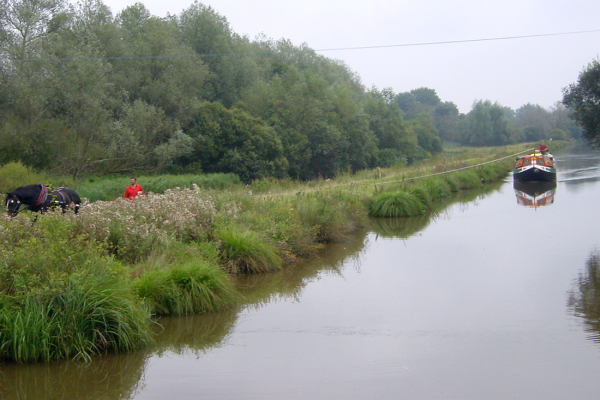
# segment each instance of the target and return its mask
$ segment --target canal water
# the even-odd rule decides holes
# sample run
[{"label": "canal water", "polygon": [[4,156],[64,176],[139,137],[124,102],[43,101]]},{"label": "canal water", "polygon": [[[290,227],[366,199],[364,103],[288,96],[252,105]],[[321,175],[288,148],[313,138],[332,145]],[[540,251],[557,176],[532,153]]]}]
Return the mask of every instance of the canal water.
[{"label": "canal water", "polygon": [[558,180],[556,187],[514,188],[511,176],[493,190],[455,202],[433,216],[402,221],[374,220],[372,227],[341,244],[329,247],[318,261],[265,276],[251,276],[238,281],[250,303],[228,313],[164,320],[155,347],[132,354],[101,357],[88,364],[68,362],[26,366],[0,365],[0,399],[459,399],[597,399],[600,370],[600,153],[557,154]]}]

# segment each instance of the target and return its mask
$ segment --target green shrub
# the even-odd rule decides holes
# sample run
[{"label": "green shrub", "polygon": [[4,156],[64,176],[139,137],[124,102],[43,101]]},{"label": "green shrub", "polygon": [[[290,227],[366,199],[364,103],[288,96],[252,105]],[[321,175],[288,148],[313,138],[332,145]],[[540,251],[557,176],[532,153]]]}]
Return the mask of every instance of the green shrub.
[{"label": "green shrub", "polygon": [[196,242],[186,243],[171,239],[158,248],[154,249],[142,263],[138,265],[138,269],[147,270],[166,268],[167,266],[182,265],[189,262],[204,261],[210,264],[218,265],[219,259],[219,254],[215,242]]},{"label": "green shrub", "polygon": [[42,215],[34,225],[30,219],[22,216],[0,222],[0,229],[3,238],[0,242],[0,291],[2,302],[0,313],[0,358],[22,362],[27,361],[73,358],[87,360],[94,354],[110,351],[127,351],[149,342],[149,314],[140,301],[134,295],[129,283],[129,279],[121,265],[103,254],[104,247],[88,236],[77,231],[73,222],[57,213]]},{"label": "green shrub", "polygon": [[425,207],[416,196],[401,190],[391,192],[385,192],[378,195],[374,198],[369,207],[369,215],[377,217],[408,217],[412,216],[423,215],[425,211]]}]

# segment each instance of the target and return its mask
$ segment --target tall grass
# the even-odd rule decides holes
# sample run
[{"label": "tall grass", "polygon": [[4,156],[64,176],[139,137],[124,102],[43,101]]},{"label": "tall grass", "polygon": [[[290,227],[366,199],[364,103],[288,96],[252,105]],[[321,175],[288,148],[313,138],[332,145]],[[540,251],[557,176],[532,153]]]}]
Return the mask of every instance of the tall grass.
[{"label": "tall grass", "polygon": [[400,190],[392,192],[385,192],[380,194],[375,197],[369,207],[369,213],[371,216],[384,217],[409,217],[421,215],[425,214],[425,207],[418,197],[413,194]]},{"label": "tall grass", "polygon": [[297,196],[294,206],[297,213],[303,224],[307,225],[314,235],[314,241],[323,243],[342,240],[345,236],[345,234],[352,231],[361,224],[360,218],[364,213],[364,205],[356,199],[339,192],[337,193],[316,193],[301,195]]},{"label": "tall grass", "polygon": [[115,276],[100,269],[91,273],[83,273],[70,276],[62,287],[53,287],[43,296],[15,296],[5,301],[0,311],[0,359],[7,359],[19,362],[46,361],[71,358],[87,361],[94,355],[109,351],[120,352],[130,351],[145,345],[151,341],[149,325],[150,321],[147,309],[135,297],[123,276]]},{"label": "tall grass", "polygon": [[58,214],[48,214],[34,224],[25,216],[0,221],[0,226],[6,235],[0,242],[0,295],[2,305],[0,312],[0,359],[8,359],[20,362],[69,358],[87,360],[94,354],[110,351],[128,351],[148,343],[150,336],[148,311],[134,294],[126,271],[121,264],[106,256],[102,245],[86,235],[79,233],[72,222]]},{"label": "tall grass", "polygon": [[225,272],[216,266],[212,266],[202,261],[198,261],[174,266],[167,269],[157,269],[148,271],[135,281],[136,293],[147,302],[153,314],[160,315],[185,315],[221,311],[230,308],[237,303],[239,296],[233,286]]},{"label": "tall grass", "polygon": [[452,188],[448,182],[442,178],[436,177],[425,180],[423,183],[425,190],[429,193],[430,197],[433,201],[437,201],[441,200],[450,196],[452,192]]},{"label": "tall grass", "polygon": [[282,261],[275,249],[256,233],[251,231],[243,231],[230,227],[217,232],[216,238],[219,242],[220,252],[223,262],[227,271],[234,274],[241,273],[259,273],[275,271],[280,269],[282,265]]}]

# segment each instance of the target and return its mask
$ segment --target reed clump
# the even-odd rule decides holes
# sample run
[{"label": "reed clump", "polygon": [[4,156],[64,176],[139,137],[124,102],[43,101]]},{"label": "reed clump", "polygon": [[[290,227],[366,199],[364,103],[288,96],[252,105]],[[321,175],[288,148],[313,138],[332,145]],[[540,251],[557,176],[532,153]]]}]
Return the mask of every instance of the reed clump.
[{"label": "reed clump", "polygon": [[276,249],[268,243],[255,232],[247,230],[242,230],[231,227],[227,227],[217,233],[216,238],[218,240],[220,253],[226,271],[233,274],[246,273],[260,273],[276,271],[282,268],[282,259],[277,253]]},{"label": "reed clump", "polygon": [[48,215],[34,224],[26,218],[18,218],[11,227],[12,235],[18,236],[14,231],[28,230],[30,237],[18,244],[2,242],[0,256],[0,358],[19,362],[44,361],[67,358],[88,360],[94,355],[110,351],[115,352],[131,351],[148,343],[151,339],[149,327],[150,315],[146,308],[133,293],[126,269],[118,262],[102,253],[102,247],[88,237],[75,234],[69,221],[58,215]]},{"label": "reed clump", "polygon": [[425,207],[416,195],[410,193],[402,190],[398,190],[393,192],[383,192],[375,197],[369,207],[369,213],[371,216],[382,217],[408,217],[422,215],[425,213]]},{"label": "reed clump", "polygon": [[435,177],[425,180],[422,184],[432,200],[433,201],[437,201],[442,200],[448,197],[452,194],[452,189],[449,183],[445,179]]},{"label": "reed clump", "polygon": [[210,265],[202,260],[197,261],[190,261],[181,265],[176,265],[163,269],[156,269],[148,271],[134,282],[136,292],[148,305],[153,315],[186,315],[222,311],[230,308],[237,303],[239,296],[225,272],[216,265]]},{"label": "reed clump", "polygon": [[342,192],[335,193],[312,193],[297,195],[294,203],[294,207],[297,213],[299,218],[311,234],[313,242],[320,243],[324,243],[340,241],[344,239],[346,234],[353,231],[359,226],[361,226],[364,220],[364,204],[358,196],[351,196]]}]

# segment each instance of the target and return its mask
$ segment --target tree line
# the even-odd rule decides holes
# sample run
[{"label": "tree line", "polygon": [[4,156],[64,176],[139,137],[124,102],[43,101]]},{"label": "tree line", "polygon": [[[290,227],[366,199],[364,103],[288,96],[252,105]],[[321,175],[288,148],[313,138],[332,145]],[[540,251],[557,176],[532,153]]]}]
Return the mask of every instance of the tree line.
[{"label": "tree line", "polygon": [[343,63],[321,56],[307,46],[263,37],[251,40],[232,31],[225,17],[197,1],[178,15],[156,18],[139,2],[114,15],[100,0],[84,0],[73,6],[61,0],[0,0],[0,164],[15,160],[35,168],[74,175],[138,172],[233,172],[245,181],[268,177],[307,179],[333,176],[340,172],[419,161],[441,151],[443,142],[476,145],[494,145],[553,138],[578,137],[582,133],[560,104],[550,111],[529,103],[515,111],[488,101],[477,101],[470,112],[462,115],[452,102],[442,102],[433,89],[423,88],[400,94],[387,89],[365,88],[358,77]]}]

